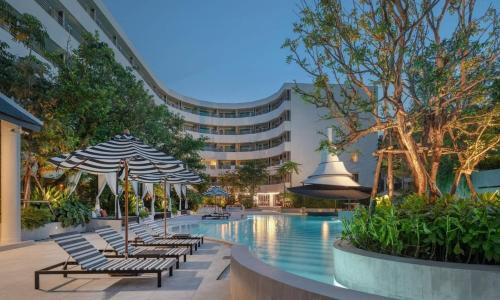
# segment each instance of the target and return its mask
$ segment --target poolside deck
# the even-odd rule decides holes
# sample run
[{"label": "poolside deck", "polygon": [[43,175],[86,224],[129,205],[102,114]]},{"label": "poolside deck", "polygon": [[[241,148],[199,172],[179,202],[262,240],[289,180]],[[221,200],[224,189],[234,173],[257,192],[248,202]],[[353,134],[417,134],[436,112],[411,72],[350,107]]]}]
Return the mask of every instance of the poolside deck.
[{"label": "poolside deck", "polygon": [[[175,269],[173,277],[168,277],[168,271],[163,275],[163,287],[156,288],[156,278],[147,275],[127,277],[112,277],[105,275],[74,275],[64,278],[59,275],[46,275],[41,277],[41,290],[34,290],[33,271],[63,261],[67,258],[67,254],[52,241],[42,241],[30,246],[0,252],[0,299],[10,300],[33,299],[87,299],[92,300],[105,299],[136,300],[157,299],[188,300],[229,299],[229,279],[216,280],[229,263],[230,248],[226,245],[210,241],[206,241],[194,255],[189,255],[187,263],[181,263],[180,269]],[[95,234],[86,234],[85,237],[100,248],[104,248],[104,242]]]}]

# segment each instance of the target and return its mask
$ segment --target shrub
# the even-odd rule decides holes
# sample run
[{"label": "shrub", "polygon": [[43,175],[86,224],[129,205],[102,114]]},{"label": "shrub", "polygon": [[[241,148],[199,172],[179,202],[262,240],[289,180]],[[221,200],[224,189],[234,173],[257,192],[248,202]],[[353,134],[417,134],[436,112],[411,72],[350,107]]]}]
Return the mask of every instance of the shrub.
[{"label": "shrub", "polygon": [[89,222],[91,215],[92,210],[87,206],[79,201],[76,197],[72,196],[64,198],[56,209],[57,220],[62,223],[62,227],[66,227],[78,225],[83,225]]},{"label": "shrub", "polygon": [[21,224],[23,229],[27,229],[32,230],[43,226],[43,225],[53,221],[54,217],[51,211],[47,208],[26,207],[22,209],[21,214]]},{"label": "shrub", "polygon": [[500,264],[500,197],[499,192],[481,195],[478,200],[470,199],[460,199],[445,195],[432,204],[426,198],[416,195],[409,195],[397,204],[382,200],[378,202],[372,215],[369,214],[368,209],[361,207],[356,210],[351,220],[344,220],[343,238],[352,242],[354,246],[367,250],[386,254],[432,260],[465,263]]},{"label": "shrub", "polygon": [[254,204],[253,198],[251,196],[243,195],[241,196],[240,197],[240,204],[244,206],[246,208],[252,208]]},{"label": "shrub", "polygon": [[150,214],[147,208],[143,208],[139,210],[139,218],[141,218],[141,219],[149,217]]}]

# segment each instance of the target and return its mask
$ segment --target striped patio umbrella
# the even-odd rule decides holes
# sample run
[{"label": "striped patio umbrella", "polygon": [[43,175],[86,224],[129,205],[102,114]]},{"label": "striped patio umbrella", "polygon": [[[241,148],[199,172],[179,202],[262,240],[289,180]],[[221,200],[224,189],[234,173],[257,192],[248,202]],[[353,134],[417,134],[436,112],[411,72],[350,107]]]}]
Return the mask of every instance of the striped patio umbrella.
[{"label": "striped patio umbrella", "polygon": [[[59,167],[67,169],[79,169],[92,174],[113,173],[111,172],[123,173],[125,182],[125,190],[128,190],[129,180],[129,176],[139,176],[153,173],[170,174],[178,172],[185,171],[182,162],[152,147],[145,144],[140,140],[125,132],[124,134],[116,136],[109,141],[64,155],[52,158],[49,161]],[[125,193],[125,256],[128,256],[128,193]]]}]

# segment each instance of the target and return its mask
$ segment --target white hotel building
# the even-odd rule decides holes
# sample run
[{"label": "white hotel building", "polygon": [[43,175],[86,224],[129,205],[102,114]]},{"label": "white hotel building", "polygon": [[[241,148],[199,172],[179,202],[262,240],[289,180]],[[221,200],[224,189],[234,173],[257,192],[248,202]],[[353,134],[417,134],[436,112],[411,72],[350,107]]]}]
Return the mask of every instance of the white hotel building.
[{"label": "white hotel building", "polygon": [[[78,46],[83,32],[98,32],[101,40],[105,42],[113,49],[117,61],[125,66],[132,67],[137,77],[143,80],[158,105],[167,105],[170,110],[182,116],[186,122],[186,130],[195,137],[208,137],[207,145],[202,154],[207,166],[206,171],[215,183],[222,173],[236,168],[246,160],[263,160],[268,166],[272,175],[281,162],[290,160],[300,163],[300,174],[292,176],[292,185],[300,185],[303,180],[314,171],[320,160],[320,153],[316,151],[323,136],[317,133],[326,129],[330,121],[320,121],[321,111],[303,101],[300,96],[293,91],[293,84],[284,84],[275,94],[260,100],[241,103],[218,103],[199,100],[178,94],[164,86],[154,75],[101,1],[89,0],[5,0],[16,12],[31,14],[40,20],[50,36],[46,44],[46,49],[63,52],[67,47],[74,48]],[[343,153],[340,158],[361,185],[371,186],[376,161],[372,154],[377,146],[377,136],[373,135],[364,139]],[[260,187],[257,202],[259,206],[275,206],[276,195],[281,192],[287,179],[271,175],[267,184]],[[18,55],[27,55],[27,50],[22,45],[14,43],[9,33],[0,27],[0,40],[8,43],[12,52]],[[302,88],[309,88],[304,83]]]}]

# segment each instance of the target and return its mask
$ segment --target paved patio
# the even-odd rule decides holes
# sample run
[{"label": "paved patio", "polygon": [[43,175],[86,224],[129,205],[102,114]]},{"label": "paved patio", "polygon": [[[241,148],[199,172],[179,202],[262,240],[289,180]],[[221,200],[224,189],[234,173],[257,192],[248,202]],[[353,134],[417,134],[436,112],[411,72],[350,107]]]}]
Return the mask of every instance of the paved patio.
[{"label": "paved patio", "polygon": [[[167,271],[163,276],[163,285],[160,289],[156,287],[156,275],[144,275],[136,277],[111,277],[107,275],[72,275],[65,278],[60,275],[41,275],[41,290],[34,290],[34,271],[41,268],[63,261],[67,258],[67,254],[52,241],[38,242],[31,246],[0,252],[0,299],[6,300],[37,299],[89,299],[93,300],[104,299],[136,300],[157,299],[201,300],[218,299],[222,300],[229,299],[229,282],[227,278],[219,280],[217,278],[229,264],[230,246],[206,240],[204,244],[192,255],[188,255],[187,263],[181,263],[180,269],[175,269],[173,276],[169,277]],[[95,234],[85,234],[87,239],[100,248],[104,248],[104,242]]]}]

